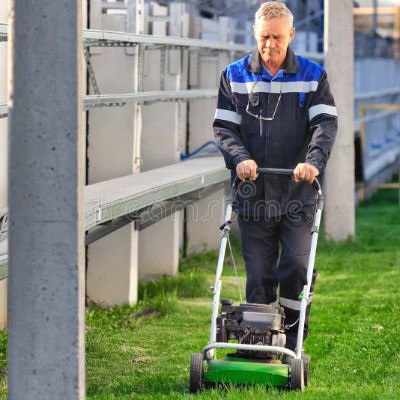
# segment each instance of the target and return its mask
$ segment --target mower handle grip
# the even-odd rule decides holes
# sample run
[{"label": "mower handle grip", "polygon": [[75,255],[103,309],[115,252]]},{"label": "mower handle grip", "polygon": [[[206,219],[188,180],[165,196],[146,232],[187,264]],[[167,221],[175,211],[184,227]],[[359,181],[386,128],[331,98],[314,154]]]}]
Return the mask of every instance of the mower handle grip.
[{"label": "mower handle grip", "polygon": [[272,168],[257,168],[257,173],[262,174],[266,174],[285,175],[293,175],[294,171],[294,169],[290,169]]},{"label": "mower handle grip", "polygon": [[[265,174],[284,175],[293,175],[294,173],[294,169],[271,168],[270,168],[257,168],[257,173],[260,174]],[[313,181],[312,185],[318,195],[321,196],[322,194],[321,186],[319,181],[316,176]],[[236,190],[240,182],[240,179],[236,176],[233,186],[234,191],[234,195],[236,194]]]}]

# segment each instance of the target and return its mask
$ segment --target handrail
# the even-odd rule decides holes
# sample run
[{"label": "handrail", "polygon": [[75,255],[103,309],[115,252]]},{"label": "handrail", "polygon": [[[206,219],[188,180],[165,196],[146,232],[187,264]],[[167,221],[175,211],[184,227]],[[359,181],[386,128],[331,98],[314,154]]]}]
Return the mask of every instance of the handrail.
[{"label": "handrail", "polygon": [[100,30],[84,29],[83,32],[83,37],[84,45],[100,45],[104,42],[115,42],[122,45],[127,44],[162,45],[170,47],[194,48],[211,50],[234,51],[247,53],[251,51],[253,47],[248,45],[213,41],[207,40],[169,36],[141,34],[136,34],[125,32]]},{"label": "handrail", "polygon": [[160,101],[172,101],[187,100],[205,98],[213,98],[217,96],[217,89],[193,89],[189,90],[169,91],[155,91],[119,94],[109,94],[85,96],[84,101],[84,107],[86,108],[102,106],[112,104],[123,104],[136,102],[140,104],[150,103]]},{"label": "handrail", "polygon": [[[83,100],[84,109],[88,109],[92,107],[117,106],[122,106],[129,103],[148,104],[161,101],[187,101],[199,99],[214,98],[217,96],[218,89],[193,89],[189,90],[167,91],[154,91],[119,94],[105,94],[85,96]],[[8,116],[8,109],[6,104],[0,104],[0,119]]]},{"label": "handrail", "polygon": [[375,120],[382,119],[397,113],[400,111],[396,110],[389,110],[387,111],[383,111],[375,113],[371,115],[363,116],[365,117],[356,118],[354,121],[355,127],[358,128],[363,124],[365,124]]},{"label": "handrail", "polygon": [[[217,89],[193,89],[189,90],[169,91],[155,91],[119,94],[88,95],[84,97],[84,109],[114,105],[124,105],[130,103],[146,104],[161,101],[179,101],[200,99],[209,98],[215,98],[217,95]],[[355,123],[356,127],[368,122],[384,118],[398,111],[384,111],[375,114],[355,119]],[[387,95],[400,93],[399,89],[393,89],[377,92],[367,92],[364,97],[362,93],[355,95],[355,99],[364,99],[376,97],[382,97]],[[0,104],[0,119],[8,116],[8,110],[6,104]]]},{"label": "handrail", "polygon": [[396,88],[391,88],[383,90],[363,92],[354,94],[354,100],[362,100],[387,96],[391,95],[400,94],[400,87]]}]

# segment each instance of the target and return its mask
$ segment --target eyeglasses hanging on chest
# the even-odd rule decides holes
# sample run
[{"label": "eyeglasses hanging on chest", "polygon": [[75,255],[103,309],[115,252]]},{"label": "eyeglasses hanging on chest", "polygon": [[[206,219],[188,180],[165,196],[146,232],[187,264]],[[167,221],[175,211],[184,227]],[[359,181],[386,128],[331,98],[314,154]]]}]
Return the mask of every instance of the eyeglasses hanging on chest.
[{"label": "eyeglasses hanging on chest", "polygon": [[[275,103],[276,94],[271,91],[268,95],[268,99],[266,112],[266,116],[261,116],[261,107],[259,113],[260,114],[256,114],[251,111],[252,105],[251,105],[254,95],[254,90],[259,81],[255,81],[253,86],[250,92],[248,102],[246,108],[246,112],[250,115],[260,120],[272,121],[275,117],[277,110],[281,100],[283,86],[283,82],[280,82],[280,90],[279,95]],[[274,110],[271,116],[269,116],[269,113],[272,108]],[[271,85],[272,87],[272,82]]]}]

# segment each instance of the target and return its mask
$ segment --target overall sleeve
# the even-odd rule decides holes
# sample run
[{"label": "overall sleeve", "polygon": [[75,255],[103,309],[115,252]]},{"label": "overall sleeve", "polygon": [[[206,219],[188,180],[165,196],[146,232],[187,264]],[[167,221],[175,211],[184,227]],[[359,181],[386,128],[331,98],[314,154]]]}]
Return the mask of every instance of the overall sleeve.
[{"label": "overall sleeve", "polygon": [[306,162],[316,167],[320,173],[324,171],[332,149],[335,139],[338,125],[337,120],[337,112],[332,94],[327,79],[327,75],[324,70],[319,80],[317,89],[312,98],[309,110],[310,132],[311,138],[306,157]]},{"label": "overall sleeve", "polygon": [[226,70],[224,70],[221,76],[220,84],[217,101],[217,106],[213,125],[215,137],[219,146],[221,152],[224,156],[226,167],[234,171],[239,163],[245,160],[251,159],[250,153],[245,146],[240,133],[240,127],[242,116],[237,111],[232,98],[231,87],[226,75]]}]

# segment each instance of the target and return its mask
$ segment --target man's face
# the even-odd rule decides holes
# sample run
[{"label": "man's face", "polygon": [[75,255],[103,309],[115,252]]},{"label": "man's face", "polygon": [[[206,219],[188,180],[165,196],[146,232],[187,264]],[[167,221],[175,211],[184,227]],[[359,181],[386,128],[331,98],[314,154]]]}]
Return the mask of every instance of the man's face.
[{"label": "man's face", "polygon": [[254,35],[257,42],[258,49],[262,59],[263,63],[267,65],[271,63],[281,64],[285,60],[288,45],[294,37],[295,31],[291,26],[288,20],[284,18],[273,18],[269,20],[265,20],[259,19],[254,26]]}]

